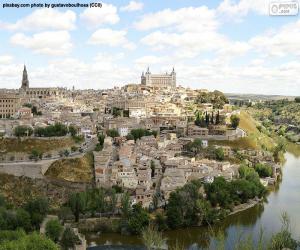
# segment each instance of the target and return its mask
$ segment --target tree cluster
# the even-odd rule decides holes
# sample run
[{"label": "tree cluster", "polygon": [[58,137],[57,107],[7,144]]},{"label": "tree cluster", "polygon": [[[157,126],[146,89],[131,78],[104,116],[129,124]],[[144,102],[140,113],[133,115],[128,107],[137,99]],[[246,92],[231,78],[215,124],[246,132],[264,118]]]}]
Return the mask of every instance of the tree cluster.
[{"label": "tree cluster", "polygon": [[33,129],[30,127],[25,125],[21,125],[16,127],[15,127],[14,131],[14,135],[18,137],[20,137],[31,136],[33,133]]},{"label": "tree cluster", "polygon": [[203,92],[198,95],[196,101],[196,103],[200,104],[203,103],[212,103],[214,107],[214,108],[221,109],[223,108],[224,104],[229,103],[228,99],[226,97],[222,92],[215,90],[216,91],[205,93],[207,92]]},{"label": "tree cluster", "polygon": [[258,175],[256,176],[248,175],[244,178],[235,180],[228,182],[222,177],[215,178],[214,182],[210,184],[205,184],[205,191],[207,195],[207,199],[213,207],[220,207],[226,209],[232,209],[234,205],[247,202],[250,199],[257,197],[261,198],[265,194],[266,190],[265,189],[260,182]]},{"label": "tree cluster", "polygon": [[119,133],[118,130],[114,129],[110,129],[106,131],[107,136],[112,137],[112,138],[119,137]]},{"label": "tree cluster", "polygon": [[220,115],[219,111],[217,111],[216,116],[213,111],[210,115],[208,112],[202,113],[199,112],[199,110],[196,114],[195,121],[195,125],[199,126],[200,127],[207,127],[210,125],[218,125],[223,123],[224,122]]},{"label": "tree cluster", "polygon": [[[66,136],[69,131],[67,126],[64,126],[66,125],[59,123],[55,123],[57,124],[46,126],[48,127],[37,127],[34,131],[35,136],[40,137],[53,137],[58,136],[56,137]],[[74,133],[73,129],[72,128],[72,133]]]},{"label": "tree cluster", "polygon": [[157,135],[157,131],[153,131],[145,129],[140,128],[138,129],[132,129],[128,135],[127,134],[127,139],[129,140],[134,139],[136,142],[136,140],[142,138],[140,137],[154,135],[155,138]]},{"label": "tree cluster", "polygon": [[198,179],[197,181],[193,181],[187,184],[181,188],[175,191],[171,192],[166,210],[167,223],[168,227],[173,229],[187,226],[206,225],[212,223],[221,217],[224,211],[218,210],[212,207],[209,201],[205,200],[202,195],[200,191],[202,184]]},{"label": "tree cluster", "polygon": [[40,224],[44,218],[49,208],[48,201],[43,198],[37,198],[29,201],[22,207],[15,209],[11,209],[9,204],[6,204],[5,199],[1,198],[2,202],[0,208],[0,230],[15,230],[18,228],[23,228],[26,232],[39,229]]}]

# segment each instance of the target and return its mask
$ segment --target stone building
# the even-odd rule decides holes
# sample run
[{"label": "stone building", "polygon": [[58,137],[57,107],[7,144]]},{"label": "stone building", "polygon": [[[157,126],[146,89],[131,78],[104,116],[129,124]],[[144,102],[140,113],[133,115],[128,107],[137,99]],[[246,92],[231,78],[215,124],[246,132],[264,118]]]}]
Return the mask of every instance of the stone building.
[{"label": "stone building", "polygon": [[4,93],[0,93],[0,119],[4,119],[12,117],[16,114],[20,106],[20,97],[14,94]]},{"label": "stone building", "polygon": [[144,75],[144,71],[142,74],[141,79],[141,84],[147,86],[158,88],[164,88],[168,87],[171,88],[175,88],[176,86],[176,74],[174,68],[173,69],[171,73],[169,75],[167,72],[164,74],[153,74],[149,71],[149,67],[148,67],[147,71]]},{"label": "stone building", "polygon": [[42,98],[57,97],[61,97],[65,95],[66,93],[66,89],[62,88],[55,88],[57,87],[51,88],[46,88],[42,87],[32,88],[29,87],[29,82],[27,70],[25,64],[24,66],[22,78],[22,82],[20,90],[20,93],[26,98],[33,99],[37,98],[41,99]]}]

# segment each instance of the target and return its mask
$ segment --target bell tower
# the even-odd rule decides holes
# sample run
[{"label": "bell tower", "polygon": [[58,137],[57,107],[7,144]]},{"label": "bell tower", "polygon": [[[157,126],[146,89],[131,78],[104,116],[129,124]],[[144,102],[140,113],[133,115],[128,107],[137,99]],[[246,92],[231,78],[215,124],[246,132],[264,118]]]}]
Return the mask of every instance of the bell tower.
[{"label": "bell tower", "polygon": [[24,66],[22,79],[22,83],[21,88],[24,89],[24,90],[29,88],[29,83],[27,71],[25,64]]}]

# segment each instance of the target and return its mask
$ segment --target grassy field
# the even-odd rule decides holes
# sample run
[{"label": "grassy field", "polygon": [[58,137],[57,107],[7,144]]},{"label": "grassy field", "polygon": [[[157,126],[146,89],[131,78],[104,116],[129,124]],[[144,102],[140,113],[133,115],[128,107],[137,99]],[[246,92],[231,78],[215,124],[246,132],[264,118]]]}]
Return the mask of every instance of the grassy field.
[{"label": "grassy field", "polygon": [[91,182],[93,178],[93,163],[94,165],[93,157],[92,153],[87,153],[84,157],[80,158],[72,158],[68,159],[68,158],[56,161],[51,165],[45,174],[47,176],[53,178],[76,182]]},{"label": "grassy field", "polygon": [[245,131],[247,132],[249,143],[251,142],[251,146],[252,145],[257,149],[266,148],[264,149],[270,150],[274,147],[276,143],[276,139],[272,138],[265,134],[259,131],[257,128],[258,123],[245,111],[242,111],[240,115],[240,123],[239,127]]},{"label": "grassy field", "polygon": [[265,149],[270,150],[275,146],[275,142],[274,139],[259,131],[257,128],[258,123],[254,120],[252,116],[246,111],[241,111],[240,118],[240,122],[239,127],[244,130],[247,134],[247,137],[242,138],[232,141],[225,140],[223,141],[213,141],[215,140],[210,141],[211,146],[212,145],[218,145],[229,146],[234,149],[260,149],[264,148]]},{"label": "grassy field", "polygon": [[58,150],[63,148],[70,147],[75,144],[74,140],[71,138],[65,138],[65,137],[61,139],[54,139],[48,140],[32,138],[16,139],[18,138],[1,138],[0,141],[0,151],[5,153],[8,152],[18,152],[31,153],[32,149],[38,149],[43,152],[47,152],[53,150]]}]

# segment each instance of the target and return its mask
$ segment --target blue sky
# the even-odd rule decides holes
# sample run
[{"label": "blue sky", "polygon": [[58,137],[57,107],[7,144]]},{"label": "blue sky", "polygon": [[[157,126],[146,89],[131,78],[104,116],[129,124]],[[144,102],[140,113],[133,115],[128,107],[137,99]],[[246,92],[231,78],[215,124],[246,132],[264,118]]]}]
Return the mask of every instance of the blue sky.
[{"label": "blue sky", "polygon": [[[132,83],[139,83],[141,72],[149,66],[152,72],[161,72],[170,71],[174,65],[177,75],[179,85],[197,88],[218,89],[225,92],[300,95],[300,21],[299,16],[269,16],[269,0],[224,0],[220,1],[186,0],[172,0],[123,1],[105,1],[102,8],[2,8],[2,2],[0,8],[0,88],[19,88],[23,64],[27,65],[31,86],[59,86],[100,89]],[[90,3],[91,1],[61,1],[61,3],[77,2]],[[39,1],[23,1],[17,3],[38,3]],[[50,4],[58,1],[45,1]]]}]

